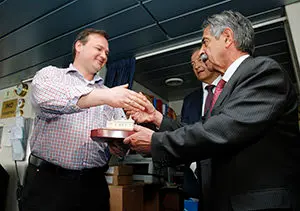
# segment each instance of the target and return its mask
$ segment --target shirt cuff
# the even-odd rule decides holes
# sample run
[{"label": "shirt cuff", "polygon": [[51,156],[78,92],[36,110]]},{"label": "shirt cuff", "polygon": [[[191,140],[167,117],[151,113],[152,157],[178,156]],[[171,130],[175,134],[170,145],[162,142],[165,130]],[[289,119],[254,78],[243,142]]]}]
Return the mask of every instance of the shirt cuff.
[{"label": "shirt cuff", "polygon": [[74,112],[78,112],[84,110],[86,110],[81,108],[77,105],[77,103],[80,97],[86,95],[90,93],[94,88],[78,86],[75,86],[70,88],[70,92],[72,99],[69,101],[67,106],[66,107],[64,112],[70,113]]}]

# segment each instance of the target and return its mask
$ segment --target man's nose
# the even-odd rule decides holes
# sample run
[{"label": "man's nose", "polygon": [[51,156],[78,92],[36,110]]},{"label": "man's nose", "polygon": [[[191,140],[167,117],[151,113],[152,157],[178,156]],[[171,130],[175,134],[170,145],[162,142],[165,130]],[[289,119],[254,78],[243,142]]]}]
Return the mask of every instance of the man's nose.
[{"label": "man's nose", "polygon": [[206,49],[205,45],[202,45],[199,52],[200,56],[202,54],[206,54]]},{"label": "man's nose", "polygon": [[105,59],[106,61],[107,57],[107,53],[106,55],[105,51],[101,51],[100,55],[102,59]]},{"label": "man's nose", "polygon": [[200,64],[197,60],[194,65],[194,69],[196,69],[197,70],[200,66]]},{"label": "man's nose", "polygon": [[203,44],[200,50],[199,55],[200,55],[199,58],[202,62],[206,62],[208,59],[208,57],[205,51],[205,49],[206,49],[204,45]]}]

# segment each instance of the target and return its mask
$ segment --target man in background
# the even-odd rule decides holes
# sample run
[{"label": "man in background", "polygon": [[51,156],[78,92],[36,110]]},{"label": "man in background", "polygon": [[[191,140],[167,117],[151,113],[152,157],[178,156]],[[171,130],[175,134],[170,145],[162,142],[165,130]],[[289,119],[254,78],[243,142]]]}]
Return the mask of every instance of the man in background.
[{"label": "man in background", "polygon": [[128,89],[126,85],[110,88],[105,87],[102,78],[96,74],[106,63],[109,52],[108,41],[108,36],[105,31],[93,29],[86,29],[79,33],[73,45],[73,54],[74,62],[67,68],[61,68],[50,66],[44,68],[37,72],[32,83],[32,102],[36,112],[34,127],[30,142],[31,153],[25,179],[25,184],[21,199],[21,211],[64,211],[109,210],[109,189],[104,174],[108,167],[107,163],[110,157],[110,153],[107,144],[94,142],[90,137],[92,129],[105,127],[108,120],[125,117],[122,107],[144,109],[137,102],[143,103],[146,98]]},{"label": "man in background", "polygon": [[[185,97],[183,102],[183,106],[181,112],[181,122],[188,124],[193,124],[199,121],[202,121],[203,116],[207,112],[207,108],[211,101],[214,89],[221,78],[220,74],[214,70],[208,61],[206,65],[200,58],[200,47],[193,50],[191,58],[191,63],[194,73],[198,80],[202,82],[201,87],[197,89]],[[205,160],[191,163],[190,165],[186,165],[184,176],[184,191],[187,192],[188,196],[194,198],[199,198],[200,200],[199,206],[203,207],[201,210],[206,209],[204,209],[202,201],[209,201],[209,191],[211,170],[210,167],[210,159]]]}]

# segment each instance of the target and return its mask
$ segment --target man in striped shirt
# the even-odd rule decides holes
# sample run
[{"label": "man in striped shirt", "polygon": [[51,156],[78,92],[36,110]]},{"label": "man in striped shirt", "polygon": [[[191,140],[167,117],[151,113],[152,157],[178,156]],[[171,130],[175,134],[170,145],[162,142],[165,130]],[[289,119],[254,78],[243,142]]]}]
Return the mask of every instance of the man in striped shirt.
[{"label": "man in striped shirt", "polygon": [[109,190],[104,175],[110,155],[107,144],[94,142],[90,137],[90,130],[97,128],[105,127],[107,120],[124,118],[124,111],[120,108],[132,107],[143,109],[144,97],[128,89],[126,85],[110,88],[105,87],[102,78],[96,74],[106,64],[109,51],[107,34],[102,30],[87,29],[79,33],[73,45],[73,52],[74,62],[67,68],[58,68],[51,65],[38,71],[32,82],[32,103],[36,111],[35,126],[30,140],[31,154],[25,180],[25,186],[22,194],[21,205],[23,211],[42,211],[109,210]]}]

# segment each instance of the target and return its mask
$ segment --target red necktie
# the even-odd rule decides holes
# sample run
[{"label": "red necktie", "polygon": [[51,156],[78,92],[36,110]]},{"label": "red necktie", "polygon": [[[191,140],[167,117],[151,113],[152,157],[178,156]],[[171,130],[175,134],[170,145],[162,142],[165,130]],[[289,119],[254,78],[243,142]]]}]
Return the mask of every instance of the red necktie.
[{"label": "red necktie", "polygon": [[211,113],[212,109],[214,106],[219,96],[222,91],[223,88],[226,83],[226,80],[225,82],[222,78],[218,83],[215,90],[212,101],[210,109],[210,111]]}]

